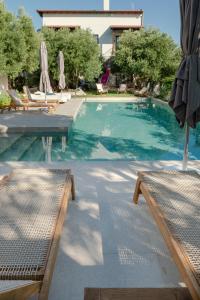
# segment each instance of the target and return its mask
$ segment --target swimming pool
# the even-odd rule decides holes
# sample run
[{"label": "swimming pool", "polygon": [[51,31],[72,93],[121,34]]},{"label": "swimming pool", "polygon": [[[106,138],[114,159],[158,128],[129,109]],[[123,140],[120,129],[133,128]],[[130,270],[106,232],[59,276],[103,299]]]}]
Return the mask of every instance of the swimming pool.
[{"label": "swimming pool", "polygon": [[[83,104],[75,121],[70,129],[68,139],[66,134],[56,134],[11,135],[0,137],[0,161],[50,161],[81,160],[182,160],[183,149],[184,145],[184,130],[179,128],[172,111],[167,105],[147,99],[147,100],[135,103],[124,103],[120,102],[110,103],[92,102]],[[195,130],[191,130],[190,147],[190,159],[200,159],[200,127]]]},{"label": "swimming pool", "polygon": [[[68,156],[72,159],[87,159],[138,160],[182,160],[184,144],[184,130],[179,128],[173,112],[165,103],[161,103],[150,99],[145,99],[147,100],[135,103],[85,103],[82,107],[76,121],[71,128],[68,146]],[[190,159],[200,159],[200,128],[191,131],[190,146]]]}]

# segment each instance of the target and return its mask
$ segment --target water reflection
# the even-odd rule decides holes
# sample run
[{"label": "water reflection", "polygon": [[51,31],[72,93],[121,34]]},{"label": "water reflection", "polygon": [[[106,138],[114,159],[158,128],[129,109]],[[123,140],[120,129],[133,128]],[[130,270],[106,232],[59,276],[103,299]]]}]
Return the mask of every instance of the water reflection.
[{"label": "water reflection", "polygon": [[62,152],[64,153],[66,150],[67,144],[67,140],[66,136],[62,136]]},{"label": "water reflection", "polygon": [[42,137],[42,141],[43,147],[45,154],[45,162],[50,163],[51,163],[52,159],[51,155],[52,153],[51,154],[52,150],[52,139],[54,138],[50,137]]},{"label": "water reflection", "polygon": [[50,163],[53,161],[62,160],[66,157],[67,147],[67,133],[57,134],[48,133],[44,134],[28,133],[30,134],[8,134],[0,135],[0,161],[44,161]]}]

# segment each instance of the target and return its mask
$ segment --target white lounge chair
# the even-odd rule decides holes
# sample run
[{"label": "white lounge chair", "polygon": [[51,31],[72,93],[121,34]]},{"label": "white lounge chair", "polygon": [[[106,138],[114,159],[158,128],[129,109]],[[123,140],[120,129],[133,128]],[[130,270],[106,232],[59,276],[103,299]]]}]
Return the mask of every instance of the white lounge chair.
[{"label": "white lounge chair", "polygon": [[118,93],[126,93],[127,91],[127,85],[125,84],[120,84],[119,88],[118,89]]},{"label": "white lounge chair", "polygon": [[99,83],[96,84],[97,90],[97,92],[100,94],[104,94],[108,93],[108,88],[103,86],[103,84]]},{"label": "white lounge chair", "polygon": [[148,88],[147,87],[143,87],[141,90],[137,91],[136,91],[133,93],[137,96],[143,97],[147,97],[148,95]]},{"label": "white lounge chair", "polygon": [[24,93],[29,100],[29,101],[36,102],[45,101],[45,100],[49,103],[54,103],[58,102],[60,103],[64,103],[70,100],[71,100],[71,93],[57,93],[47,94],[45,97],[45,93],[38,91],[33,94],[31,93],[29,88],[26,86],[24,86],[23,89]]}]

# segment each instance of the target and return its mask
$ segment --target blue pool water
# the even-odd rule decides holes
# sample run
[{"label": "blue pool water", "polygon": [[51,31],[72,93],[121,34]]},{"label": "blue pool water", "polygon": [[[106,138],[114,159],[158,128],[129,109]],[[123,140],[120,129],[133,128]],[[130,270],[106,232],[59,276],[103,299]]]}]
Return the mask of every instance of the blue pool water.
[{"label": "blue pool water", "polygon": [[[138,103],[84,103],[81,108],[75,122],[69,132],[68,139],[66,134],[53,134],[11,135],[0,137],[0,161],[49,161],[82,160],[182,160],[183,149],[184,145],[184,130],[179,128],[172,111],[167,105],[148,100]],[[189,148],[190,152],[190,159],[200,159],[200,127],[195,130],[191,130],[191,135]]]},{"label": "blue pool water", "polygon": [[[136,103],[84,103],[78,117],[71,130],[68,146],[68,156],[72,159],[113,159],[118,160],[122,159],[129,160],[182,160],[185,134],[184,130],[179,128],[173,112],[165,103],[155,102],[149,99],[144,102]],[[200,159],[200,128],[191,131],[190,146],[190,159]]]}]

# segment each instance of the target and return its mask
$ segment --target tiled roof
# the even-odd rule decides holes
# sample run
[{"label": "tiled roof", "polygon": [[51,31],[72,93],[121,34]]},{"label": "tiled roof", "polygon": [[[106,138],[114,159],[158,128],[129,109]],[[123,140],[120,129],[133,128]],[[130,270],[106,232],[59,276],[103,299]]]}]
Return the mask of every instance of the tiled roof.
[{"label": "tiled roof", "polygon": [[143,10],[108,10],[110,11],[102,10],[37,10],[38,14],[41,16],[43,16],[43,14],[123,14],[132,15],[143,14]]}]

